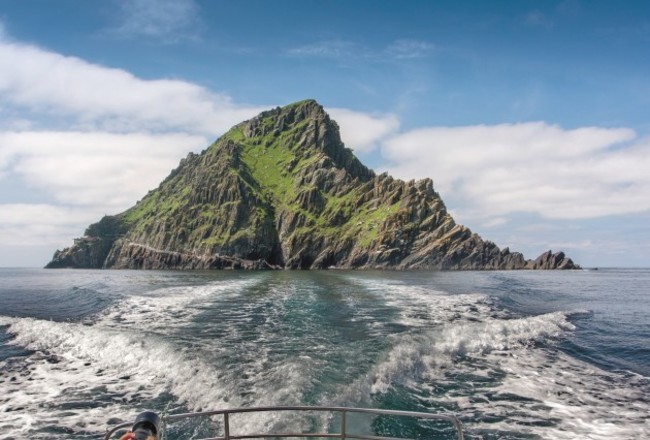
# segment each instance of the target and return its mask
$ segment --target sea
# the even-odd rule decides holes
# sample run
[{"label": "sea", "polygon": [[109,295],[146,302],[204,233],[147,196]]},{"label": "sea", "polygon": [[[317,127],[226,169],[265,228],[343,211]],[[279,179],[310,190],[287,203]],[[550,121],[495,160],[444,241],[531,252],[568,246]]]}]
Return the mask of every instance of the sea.
[{"label": "sea", "polygon": [[[394,271],[151,271],[0,269],[0,439],[101,439],[106,429],[131,420],[148,408],[164,415],[231,408],[307,405],[363,407],[456,415],[462,423],[465,439],[650,439],[650,269],[610,269],[593,270],[567,271],[404,272]],[[457,439],[448,423],[398,417],[350,415],[347,432],[395,437]],[[231,435],[278,430],[336,431],[337,414],[287,413],[251,413],[231,417]],[[167,425],[165,439],[195,439],[224,435],[221,417],[188,419]]]}]

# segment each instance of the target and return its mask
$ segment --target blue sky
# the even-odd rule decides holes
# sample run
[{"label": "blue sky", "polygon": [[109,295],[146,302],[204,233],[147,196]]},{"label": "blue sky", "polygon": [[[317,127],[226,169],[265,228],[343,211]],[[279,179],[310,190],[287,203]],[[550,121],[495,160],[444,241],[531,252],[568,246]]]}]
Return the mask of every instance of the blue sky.
[{"label": "blue sky", "polygon": [[431,177],[456,220],[486,238],[533,258],[548,249],[563,250],[583,266],[650,266],[650,3],[643,1],[295,1],[83,0],[0,0],[0,266],[44,266],[56,248],[67,246],[101,215],[122,212],[155,187],[189,151],[200,151],[232,125],[267,108],[315,97],[340,124],[344,142],[369,166],[403,179]]}]

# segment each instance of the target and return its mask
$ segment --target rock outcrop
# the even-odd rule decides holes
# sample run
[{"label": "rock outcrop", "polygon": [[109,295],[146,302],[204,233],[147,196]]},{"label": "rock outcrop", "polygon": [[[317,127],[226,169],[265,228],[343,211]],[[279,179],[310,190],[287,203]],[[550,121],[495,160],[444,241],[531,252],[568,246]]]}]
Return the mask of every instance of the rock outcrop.
[{"label": "rock outcrop", "polygon": [[540,255],[537,259],[526,262],[526,269],[573,269],[577,268],[571,259],[565,256],[563,252],[554,253],[550,250]]},{"label": "rock outcrop", "polygon": [[308,100],[265,112],[234,127],[200,154],[189,154],[166,179],[132,208],[118,215],[106,217],[88,228],[83,238],[77,239],[72,247],[56,252],[48,267],[157,269],[308,269],[349,268],[473,270],[498,269],[570,269],[578,267],[562,253],[544,253],[535,260],[525,260],[522,254],[499,248],[453,220],[430,179],[406,182],[368,170],[341,141],[338,127],[315,100]]}]

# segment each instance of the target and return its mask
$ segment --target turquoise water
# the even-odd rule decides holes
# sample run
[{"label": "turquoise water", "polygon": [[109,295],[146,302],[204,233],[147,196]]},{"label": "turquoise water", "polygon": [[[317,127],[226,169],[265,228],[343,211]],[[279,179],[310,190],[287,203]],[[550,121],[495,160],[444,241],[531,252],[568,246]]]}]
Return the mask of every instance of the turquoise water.
[{"label": "turquoise water", "polygon": [[[168,413],[235,407],[275,405],[346,405],[457,414],[464,423],[466,438],[505,439],[625,439],[650,438],[650,271],[612,269],[566,272],[215,272],[61,271],[0,269],[0,438],[97,438],[109,425],[131,420],[145,407]],[[353,431],[398,436],[455,438],[447,426],[381,418],[358,418],[351,421]],[[326,429],[333,422],[325,418],[302,419],[294,414],[274,417],[262,414],[236,419],[231,428],[236,434],[275,427]],[[207,420],[171,426],[169,438],[199,438],[220,433],[219,423]]]}]

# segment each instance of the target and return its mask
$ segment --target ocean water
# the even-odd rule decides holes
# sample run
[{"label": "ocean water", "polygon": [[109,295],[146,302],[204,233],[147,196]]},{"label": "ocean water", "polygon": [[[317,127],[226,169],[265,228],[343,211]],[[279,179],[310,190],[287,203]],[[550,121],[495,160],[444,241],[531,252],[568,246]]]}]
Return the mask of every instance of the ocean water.
[{"label": "ocean water", "polygon": [[[650,439],[650,270],[603,269],[596,271],[546,272],[175,272],[0,269],[0,439],[98,439],[107,427],[132,419],[145,408],[167,413],[269,405],[343,405],[457,414],[463,423],[466,439]],[[397,419],[360,417],[350,419],[350,429],[360,432],[421,438],[454,438],[452,430],[443,425]],[[233,419],[230,430],[236,434],[281,427],[288,429],[327,429],[336,422],[327,417],[288,415],[257,414]],[[219,434],[222,429],[217,418],[181,422],[170,426],[168,439],[187,439]]]}]

